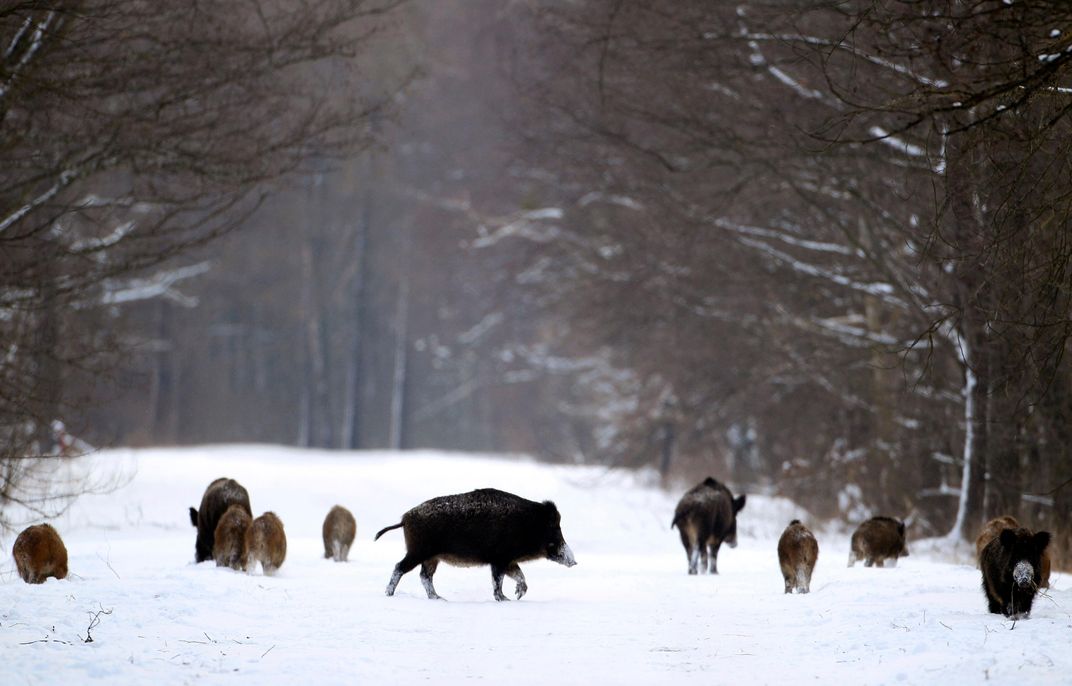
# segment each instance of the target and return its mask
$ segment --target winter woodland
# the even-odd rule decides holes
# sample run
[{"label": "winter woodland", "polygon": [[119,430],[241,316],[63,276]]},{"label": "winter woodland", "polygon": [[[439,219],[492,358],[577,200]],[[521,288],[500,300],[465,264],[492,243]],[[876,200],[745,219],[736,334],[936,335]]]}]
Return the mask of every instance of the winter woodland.
[{"label": "winter woodland", "polygon": [[[1072,5],[1062,0],[819,2],[388,0],[261,0],[245,3],[29,0],[0,4],[0,523],[10,528],[16,506],[48,518],[66,506],[33,456],[83,453],[87,447],[251,441],[330,449],[420,448],[522,452],[560,463],[655,469],[670,487],[714,475],[739,491],[785,496],[822,520],[857,522],[875,513],[909,518],[913,536],[970,540],[989,517],[1005,513],[1054,534],[1055,565],[1065,568],[1072,546],[1072,370],[1069,351],[1072,148]],[[71,493],[109,488],[102,476],[71,487]]]}]

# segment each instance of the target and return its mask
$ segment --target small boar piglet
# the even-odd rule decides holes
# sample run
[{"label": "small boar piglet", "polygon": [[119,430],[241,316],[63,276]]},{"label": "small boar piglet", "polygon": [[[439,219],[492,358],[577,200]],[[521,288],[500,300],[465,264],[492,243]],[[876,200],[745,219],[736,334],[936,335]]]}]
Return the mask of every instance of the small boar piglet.
[{"label": "small boar piglet", "polygon": [[811,531],[798,520],[793,520],[782,533],[777,546],[779,561],[785,585],[785,594],[791,593],[794,589],[798,593],[810,593],[810,583],[819,552],[817,540]]},{"label": "small boar piglet", "polygon": [[42,584],[49,577],[64,579],[68,573],[68,557],[66,548],[56,529],[47,523],[28,527],[19,534],[15,541],[12,552],[19,576],[26,582],[32,584]]},{"label": "small boar piglet", "polygon": [[252,574],[257,564],[260,564],[264,574],[270,576],[274,574],[285,560],[286,552],[286,538],[282,522],[274,512],[266,512],[253,520],[245,532],[243,556],[245,560],[246,573]]},{"label": "small boar piglet", "polygon": [[220,518],[214,533],[214,556],[217,566],[228,567],[237,571],[243,571],[245,564],[244,549],[246,532],[252,521],[250,514],[239,504],[232,504]]},{"label": "small boar piglet", "polygon": [[324,557],[333,559],[337,562],[347,562],[348,554],[356,535],[356,520],[350,511],[344,507],[337,505],[332,507],[325,519],[322,528],[322,535],[324,547]]}]

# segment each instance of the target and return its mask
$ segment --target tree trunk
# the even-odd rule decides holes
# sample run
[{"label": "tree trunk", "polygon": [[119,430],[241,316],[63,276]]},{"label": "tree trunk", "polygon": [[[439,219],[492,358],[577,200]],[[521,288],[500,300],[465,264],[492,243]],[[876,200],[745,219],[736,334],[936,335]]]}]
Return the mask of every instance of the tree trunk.
[{"label": "tree trunk", "polygon": [[404,443],[404,423],[406,410],[406,396],[408,365],[409,337],[410,273],[410,247],[411,237],[408,229],[403,229],[402,236],[400,282],[396,301],[395,326],[394,365],[391,389],[391,404],[388,447],[392,450],[401,450]]}]

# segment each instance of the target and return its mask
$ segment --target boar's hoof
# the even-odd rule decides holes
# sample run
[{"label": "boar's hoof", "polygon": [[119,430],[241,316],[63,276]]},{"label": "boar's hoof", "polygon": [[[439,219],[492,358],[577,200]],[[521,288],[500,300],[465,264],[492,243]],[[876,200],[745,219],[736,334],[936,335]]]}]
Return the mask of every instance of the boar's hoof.
[{"label": "boar's hoof", "polygon": [[508,601],[509,599],[504,595],[500,589],[495,589],[494,596],[496,601]]},{"label": "boar's hoof", "polygon": [[516,598],[520,600],[527,592],[527,585],[524,581],[517,583],[515,591]]}]

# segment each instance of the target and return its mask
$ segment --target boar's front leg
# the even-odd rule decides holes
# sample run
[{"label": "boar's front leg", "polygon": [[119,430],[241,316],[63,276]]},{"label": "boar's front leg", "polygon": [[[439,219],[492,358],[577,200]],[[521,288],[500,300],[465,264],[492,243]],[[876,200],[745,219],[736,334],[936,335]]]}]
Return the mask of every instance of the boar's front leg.
[{"label": "boar's front leg", "polygon": [[502,593],[502,583],[507,569],[503,566],[493,564],[491,567],[493,582],[493,592],[494,596],[497,601],[506,601],[509,599]]},{"label": "boar's front leg", "polygon": [[515,581],[517,585],[515,591],[517,599],[521,599],[527,591],[527,584],[524,576],[520,568],[517,563],[513,563],[505,569],[505,574]]},{"label": "boar's front leg", "polygon": [[424,562],[421,566],[420,578],[429,599],[442,599],[436,592],[433,585],[433,577],[438,565],[438,560],[434,558]]}]

